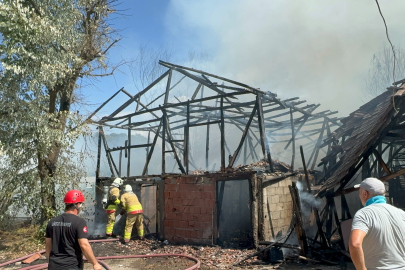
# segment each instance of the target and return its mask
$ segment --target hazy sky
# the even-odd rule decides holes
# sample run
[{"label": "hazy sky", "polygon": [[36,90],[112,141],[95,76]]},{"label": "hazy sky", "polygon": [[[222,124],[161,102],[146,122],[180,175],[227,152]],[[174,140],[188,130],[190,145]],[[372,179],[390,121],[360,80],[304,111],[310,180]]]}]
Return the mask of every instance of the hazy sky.
[{"label": "hazy sky", "polygon": [[[317,0],[297,1],[275,0],[215,1],[211,0],[197,1],[139,0],[135,1],[124,1],[120,7],[127,16],[121,17],[114,21],[115,26],[122,29],[123,40],[112,51],[110,55],[113,59],[136,57],[139,44],[147,44],[152,47],[168,44],[173,47],[174,57],[180,65],[187,62],[189,51],[205,51],[209,56],[209,62],[206,66],[207,71],[276,93],[282,98],[286,98],[298,96],[310,103],[322,103],[322,109],[338,110],[343,117],[362,105],[364,84],[373,54],[388,44],[382,19],[379,14],[375,1],[371,0],[344,1],[338,0]],[[403,45],[405,36],[403,13],[405,0],[380,0],[380,5],[386,20],[392,42],[396,45]],[[105,78],[96,85],[97,91],[85,91],[93,103],[101,103],[122,86],[134,94],[136,91],[129,76],[119,73],[113,78]],[[116,103],[125,101],[127,97],[123,96]]]}]

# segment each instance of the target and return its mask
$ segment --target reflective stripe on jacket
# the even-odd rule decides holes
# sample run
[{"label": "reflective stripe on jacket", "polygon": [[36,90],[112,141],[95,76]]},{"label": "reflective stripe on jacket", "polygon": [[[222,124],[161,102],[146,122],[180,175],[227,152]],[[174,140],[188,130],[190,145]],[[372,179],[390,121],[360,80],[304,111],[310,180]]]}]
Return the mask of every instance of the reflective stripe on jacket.
[{"label": "reflective stripe on jacket", "polygon": [[123,194],[121,197],[122,207],[126,212],[130,214],[134,214],[143,213],[142,205],[140,203],[137,196],[133,193],[131,192],[130,192]]},{"label": "reflective stripe on jacket", "polygon": [[[116,211],[118,208],[118,206],[120,203],[121,202],[119,198],[120,194],[120,192],[118,188],[113,186],[110,186],[110,188],[108,198],[108,204],[106,210],[107,213],[111,213]],[[116,196],[117,199],[114,201],[112,201],[112,196]]]}]

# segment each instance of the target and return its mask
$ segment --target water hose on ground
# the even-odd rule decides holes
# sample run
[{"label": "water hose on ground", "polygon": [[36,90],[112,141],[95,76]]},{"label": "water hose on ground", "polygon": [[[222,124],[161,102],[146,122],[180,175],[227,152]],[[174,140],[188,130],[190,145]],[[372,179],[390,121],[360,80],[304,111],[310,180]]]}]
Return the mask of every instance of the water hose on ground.
[{"label": "water hose on ground", "polygon": [[[103,260],[118,259],[141,258],[164,257],[181,257],[186,258],[192,260],[197,263],[192,266],[184,270],[191,270],[196,269],[200,267],[200,262],[198,259],[191,256],[180,254],[151,254],[149,255],[126,255],[118,256],[100,257],[96,257],[97,261],[107,270],[112,270],[107,263],[103,262]],[[1,267],[26,259],[37,253],[43,254],[46,251],[44,250],[31,254],[0,264],[0,268]],[[20,270],[39,270],[47,268],[48,262],[43,264],[33,265],[18,269]],[[101,242],[106,242],[119,241],[118,237],[113,239],[88,240],[90,243]]]}]

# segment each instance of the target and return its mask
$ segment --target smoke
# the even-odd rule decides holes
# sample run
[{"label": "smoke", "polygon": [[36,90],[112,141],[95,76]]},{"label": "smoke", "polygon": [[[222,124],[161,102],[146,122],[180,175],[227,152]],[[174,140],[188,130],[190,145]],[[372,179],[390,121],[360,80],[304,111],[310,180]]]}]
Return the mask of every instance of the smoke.
[{"label": "smoke", "polygon": [[[217,1],[171,1],[166,15],[167,37],[175,42],[175,46],[181,54],[193,48],[205,48],[213,60],[207,67],[210,72],[243,82],[266,91],[271,91],[283,98],[299,96],[311,103],[319,103],[323,105],[320,109],[338,110],[343,116],[359,107],[363,93],[362,89],[373,55],[387,43],[384,26],[374,1],[363,0],[353,1],[327,1],[317,0],[299,1],[265,0]],[[405,42],[405,37],[402,33],[402,11],[405,6],[405,1],[386,1],[380,4],[388,25],[391,39],[395,46]]]},{"label": "smoke", "polygon": [[303,190],[303,184],[297,180],[296,185],[299,192],[301,207],[301,211],[304,216],[308,217],[311,213],[313,208],[317,208],[317,209],[321,206],[322,202],[322,199],[318,198],[316,198],[311,194]]}]

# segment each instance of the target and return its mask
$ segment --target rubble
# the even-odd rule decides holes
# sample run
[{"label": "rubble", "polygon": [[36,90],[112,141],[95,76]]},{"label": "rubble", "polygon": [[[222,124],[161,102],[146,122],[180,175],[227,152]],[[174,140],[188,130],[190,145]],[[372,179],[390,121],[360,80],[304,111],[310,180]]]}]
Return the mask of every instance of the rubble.
[{"label": "rubble", "polygon": [[[132,241],[126,246],[116,242],[109,242],[101,243],[104,247],[105,250],[110,250],[118,246],[126,249],[124,253],[137,254],[163,254],[167,253],[172,254],[182,254],[192,256],[198,258],[201,262],[203,269],[211,268],[218,269],[233,269],[233,264],[236,262],[241,260],[257,250],[251,249],[245,249],[241,250],[237,249],[224,249],[218,246],[206,246],[184,245],[176,245],[166,244],[165,241],[161,241],[153,239],[146,239],[143,241]],[[243,267],[263,264],[263,262],[256,257],[247,260],[239,266]]]},{"label": "rubble", "polygon": [[[233,167],[235,168],[228,169],[228,171],[236,172],[253,171],[270,171],[269,168],[269,164],[266,159],[262,159],[258,161],[251,163],[247,165],[240,165]],[[281,161],[272,159],[272,162],[275,173],[276,175],[278,171],[283,173],[291,171],[291,166]],[[210,172],[202,169],[198,169],[190,172],[190,175],[202,175],[212,173]],[[218,174],[222,171],[217,171]]]}]

